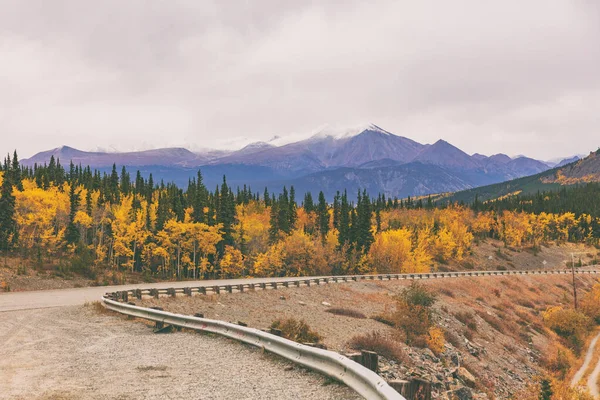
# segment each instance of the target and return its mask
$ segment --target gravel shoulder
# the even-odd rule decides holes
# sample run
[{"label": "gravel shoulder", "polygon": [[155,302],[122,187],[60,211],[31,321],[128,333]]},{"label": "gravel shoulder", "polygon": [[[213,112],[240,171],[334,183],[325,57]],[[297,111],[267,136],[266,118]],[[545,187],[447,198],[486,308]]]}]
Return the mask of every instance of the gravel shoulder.
[{"label": "gravel shoulder", "polygon": [[354,399],[361,398],[345,386],[334,384],[327,385],[325,378],[255,349],[223,338],[186,332],[177,332],[169,334],[153,334],[151,328],[142,322],[130,321],[116,315],[99,313],[93,307],[71,306],[51,309],[15,311],[0,314],[0,399],[168,399],[185,398],[222,399]]}]

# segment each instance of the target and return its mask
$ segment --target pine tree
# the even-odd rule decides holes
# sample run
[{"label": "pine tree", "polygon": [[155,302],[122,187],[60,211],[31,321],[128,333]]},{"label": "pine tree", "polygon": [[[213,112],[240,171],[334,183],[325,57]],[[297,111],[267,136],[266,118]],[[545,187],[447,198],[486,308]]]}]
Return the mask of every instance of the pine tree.
[{"label": "pine tree", "polygon": [[290,221],[289,214],[289,201],[288,192],[285,186],[284,186],[282,194],[280,194],[278,201],[278,220],[279,230],[287,234],[291,232],[289,221]]},{"label": "pine tree", "polygon": [[314,211],[314,204],[311,192],[306,192],[304,197],[303,206],[304,210],[308,213]]},{"label": "pine tree", "polygon": [[12,164],[12,183],[14,187],[21,191],[23,190],[22,180],[21,173],[21,168],[19,164],[18,157],[16,150],[15,150],[13,155]]},{"label": "pine tree", "polygon": [[289,226],[290,231],[294,229],[296,224],[297,218],[297,205],[295,199],[295,190],[293,186],[290,187],[289,200],[289,204],[288,208],[289,208],[288,212]]},{"label": "pine tree", "polygon": [[340,208],[340,193],[341,192],[337,191],[335,197],[334,195],[333,208],[333,227],[339,230],[340,220],[341,209]]},{"label": "pine tree", "polygon": [[7,252],[17,244],[18,238],[18,229],[15,217],[15,198],[13,195],[13,187],[12,178],[13,176],[10,164],[6,159],[3,171],[3,181],[0,190],[0,249]]},{"label": "pine tree", "polygon": [[270,200],[271,208],[270,207],[269,233],[269,240],[271,244],[276,243],[279,238],[279,221],[278,223],[279,214],[278,205],[275,199],[274,194],[271,202]]},{"label": "pine tree", "polygon": [[323,192],[320,191],[318,199],[317,214],[319,229],[322,238],[325,238],[327,236],[329,229],[329,224],[330,218],[328,210],[328,206]]},{"label": "pine tree", "polygon": [[339,231],[339,235],[338,239],[341,246],[351,241],[350,240],[350,208],[347,197],[347,193],[345,190],[341,197],[340,208],[340,221],[338,229]]},{"label": "pine tree", "polygon": [[79,205],[79,197],[75,191],[75,182],[72,181],[70,191],[70,204],[69,223],[65,235],[66,242],[69,244],[75,244],[79,242],[80,237],[80,233],[75,223],[75,216],[77,212]]},{"label": "pine tree", "polygon": [[551,385],[551,381],[548,379],[542,379],[540,383],[540,390],[539,399],[542,400],[550,400],[552,399],[553,391]]}]

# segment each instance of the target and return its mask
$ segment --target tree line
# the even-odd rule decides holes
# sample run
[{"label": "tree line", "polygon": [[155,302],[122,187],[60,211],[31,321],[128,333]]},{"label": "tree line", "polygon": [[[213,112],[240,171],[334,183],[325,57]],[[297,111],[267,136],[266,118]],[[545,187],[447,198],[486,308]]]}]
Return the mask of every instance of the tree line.
[{"label": "tree line", "polygon": [[441,263],[459,261],[469,254],[475,241],[495,238],[512,247],[535,247],[550,241],[598,242],[600,232],[597,216],[567,212],[534,212],[522,209],[494,209],[475,204],[470,207],[454,204],[436,207],[430,198],[407,199],[387,198],[383,193],[373,198],[364,190],[351,196],[345,192],[336,194],[331,204],[321,191],[315,199],[309,191],[299,203],[293,186],[275,194],[267,189],[255,192],[248,186],[232,189],[224,176],[222,184],[210,191],[204,184],[200,170],[189,182],[185,190],[171,183],[155,182],[151,174],[145,179],[138,170],[133,179],[126,168],[105,173],[72,164],[65,168],[53,157],[47,165],[20,166],[16,152],[6,157],[0,169],[0,249],[41,264],[53,260],[77,260],[97,271],[132,271],[165,278],[222,278],[244,276],[299,276],[306,275],[429,271]]}]

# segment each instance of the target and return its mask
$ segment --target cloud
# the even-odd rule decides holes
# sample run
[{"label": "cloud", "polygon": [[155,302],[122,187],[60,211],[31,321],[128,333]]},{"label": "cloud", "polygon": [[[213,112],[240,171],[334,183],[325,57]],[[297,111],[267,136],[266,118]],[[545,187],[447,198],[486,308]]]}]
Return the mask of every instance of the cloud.
[{"label": "cloud", "polygon": [[9,61],[0,64],[0,152],[17,148],[24,155],[65,144],[86,149],[111,146],[121,149],[181,145],[192,148],[209,147],[219,141],[241,137],[254,137],[258,140],[310,131],[323,124],[352,124],[373,122],[392,132],[428,143],[442,138],[470,152],[521,154],[547,158],[590,151],[597,147],[598,107],[600,103],[600,10],[596,2],[582,0],[481,2],[476,0],[438,1],[309,2],[295,1],[116,1],[58,0],[54,2],[6,0],[0,18],[0,59]]}]

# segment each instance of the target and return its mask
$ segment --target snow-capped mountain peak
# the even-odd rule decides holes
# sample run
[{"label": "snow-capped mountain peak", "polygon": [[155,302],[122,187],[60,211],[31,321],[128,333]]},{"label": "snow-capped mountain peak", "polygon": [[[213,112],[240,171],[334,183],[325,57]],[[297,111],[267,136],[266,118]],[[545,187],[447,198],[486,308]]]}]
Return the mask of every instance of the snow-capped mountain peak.
[{"label": "snow-capped mountain peak", "polygon": [[387,135],[394,135],[372,123],[368,123],[352,127],[344,127],[332,125],[324,125],[317,129],[310,138],[313,139],[332,138],[337,140],[350,138],[358,135],[366,131],[375,132]]}]

